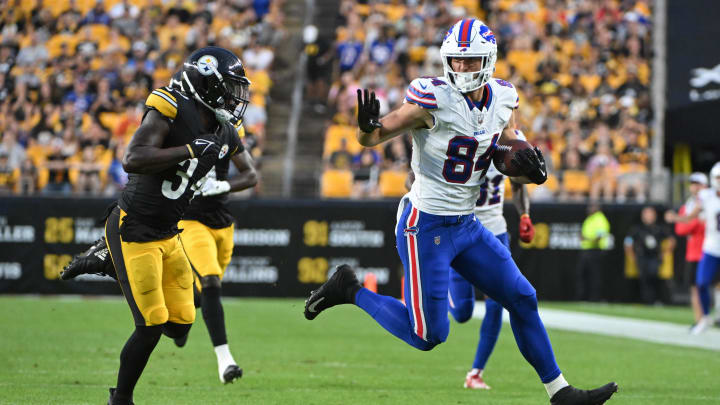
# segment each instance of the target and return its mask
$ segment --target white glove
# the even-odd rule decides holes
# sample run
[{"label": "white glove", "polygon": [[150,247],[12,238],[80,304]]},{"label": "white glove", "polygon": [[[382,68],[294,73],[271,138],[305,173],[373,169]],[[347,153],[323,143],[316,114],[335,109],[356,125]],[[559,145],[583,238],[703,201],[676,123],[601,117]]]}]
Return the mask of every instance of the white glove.
[{"label": "white glove", "polygon": [[220,181],[210,178],[208,178],[202,186],[201,191],[202,196],[211,196],[220,194],[225,193],[230,191],[230,186],[229,182],[220,180]]}]

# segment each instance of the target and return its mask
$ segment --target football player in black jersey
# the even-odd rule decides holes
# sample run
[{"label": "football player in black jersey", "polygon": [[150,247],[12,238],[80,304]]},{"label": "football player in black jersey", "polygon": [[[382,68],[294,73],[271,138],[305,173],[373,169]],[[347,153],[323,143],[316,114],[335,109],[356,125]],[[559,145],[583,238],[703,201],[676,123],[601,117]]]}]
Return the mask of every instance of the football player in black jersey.
[{"label": "football player in black jersey", "polygon": [[[128,184],[106,220],[105,237],[117,278],[130,307],[136,327],[123,349],[116,388],[111,388],[108,404],[131,404],[133,389],[162,333],[176,340],[186,336],[195,317],[192,269],[178,235],[180,231],[177,226],[195,193],[203,188],[205,177],[215,166],[243,152],[242,143],[232,123],[240,121],[248,103],[248,82],[241,60],[228,50],[216,47],[206,47],[193,52],[184,63],[182,74],[184,93],[168,86],[154,90],[146,101],[147,109],[141,124],[128,146],[122,167],[130,174]],[[88,252],[92,257],[102,249],[98,242]]]},{"label": "football player in black jersey", "polygon": [[[221,161],[207,174],[202,187],[190,204],[178,226],[184,231],[179,235],[194,272],[196,292],[199,296],[201,311],[217,356],[219,378],[221,382],[228,383],[242,376],[242,370],[238,366],[229,349],[226,333],[223,308],[220,300],[222,276],[231,258],[233,250],[234,220],[227,208],[228,193],[252,187],[257,183],[257,176],[252,163],[252,158],[247,150],[232,156],[232,162],[238,170],[238,174],[228,179],[229,161]],[[176,75],[171,82],[171,87],[182,90],[182,80]],[[241,139],[246,133],[240,122],[235,127]],[[179,347],[184,346],[187,339],[187,335],[174,340]]]},{"label": "football player in black jersey", "polygon": [[[233,240],[234,220],[226,206],[229,192],[239,191],[255,186],[257,182],[257,175],[250,155],[240,143],[238,151],[232,155],[231,160],[220,159],[202,180],[202,186],[198,189],[178,226],[182,231],[179,235],[185,252],[192,266],[196,293],[195,301],[197,306],[202,306],[202,313],[216,353],[220,380],[225,384],[242,376],[242,371],[235,361],[229,350],[225,329],[223,309],[220,300],[220,287],[222,277],[231,257],[234,246]],[[107,250],[105,240],[98,240],[85,252],[75,258],[62,272],[61,279],[68,280],[85,273],[105,274],[117,279],[116,272],[110,259],[106,254]],[[237,136],[242,138],[245,133],[240,121],[231,120],[222,127],[228,137]],[[173,75],[169,88],[187,95],[190,91],[183,84],[182,70]],[[158,94],[151,94],[149,102],[163,109],[167,107],[164,99],[157,99]],[[183,347],[187,341],[188,333],[174,338],[176,345]],[[232,178],[228,178],[230,160],[238,171]],[[169,89],[155,90],[164,92]]]}]

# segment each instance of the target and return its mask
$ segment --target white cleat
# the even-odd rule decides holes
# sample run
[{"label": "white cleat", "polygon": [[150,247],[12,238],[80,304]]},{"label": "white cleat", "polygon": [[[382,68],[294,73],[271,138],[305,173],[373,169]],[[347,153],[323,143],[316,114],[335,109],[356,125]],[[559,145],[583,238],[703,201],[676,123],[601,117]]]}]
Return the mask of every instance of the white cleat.
[{"label": "white cleat", "polygon": [[690,334],[693,335],[698,335],[706,331],[712,324],[712,322],[709,316],[703,316],[690,330]]},{"label": "white cleat", "polygon": [[471,370],[467,373],[466,378],[464,384],[464,388],[473,389],[483,389],[488,390],[492,388],[486,384],[483,379],[480,371]]}]

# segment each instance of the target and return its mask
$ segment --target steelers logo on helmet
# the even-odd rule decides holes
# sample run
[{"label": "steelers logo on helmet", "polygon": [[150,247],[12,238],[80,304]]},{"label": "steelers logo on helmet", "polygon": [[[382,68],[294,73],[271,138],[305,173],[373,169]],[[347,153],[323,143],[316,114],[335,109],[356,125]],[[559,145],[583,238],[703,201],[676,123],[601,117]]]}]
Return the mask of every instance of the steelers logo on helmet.
[{"label": "steelers logo on helmet", "polygon": [[197,68],[200,73],[205,76],[211,75],[215,72],[212,72],[218,68],[218,61],[214,56],[210,55],[204,55],[199,58],[197,62]]},{"label": "steelers logo on helmet", "polygon": [[220,153],[219,151],[218,159],[221,159],[228,153],[229,147],[227,144],[224,144],[221,148]]}]

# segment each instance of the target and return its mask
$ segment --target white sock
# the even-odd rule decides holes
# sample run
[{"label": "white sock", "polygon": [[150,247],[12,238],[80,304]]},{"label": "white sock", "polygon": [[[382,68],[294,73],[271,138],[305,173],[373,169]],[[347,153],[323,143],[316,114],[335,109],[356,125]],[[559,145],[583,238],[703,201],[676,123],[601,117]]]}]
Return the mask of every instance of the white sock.
[{"label": "white sock", "polygon": [[470,372],[471,375],[480,375],[478,376],[482,377],[483,371],[483,369],[472,368]]},{"label": "white sock", "polygon": [[719,320],[720,318],[720,289],[715,288],[714,292],[715,308],[715,315]]},{"label": "white sock", "polygon": [[219,374],[222,381],[222,376],[226,368],[231,365],[237,365],[231,353],[230,352],[228,344],[224,344],[215,347],[214,349],[217,357]]},{"label": "white sock", "polygon": [[550,382],[544,384],[547,392],[550,398],[551,398],[560,390],[565,387],[569,385],[569,384],[561,373],[557,378]]}]

